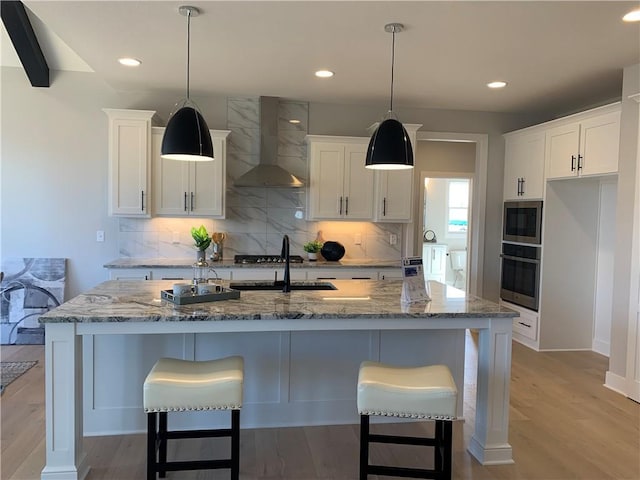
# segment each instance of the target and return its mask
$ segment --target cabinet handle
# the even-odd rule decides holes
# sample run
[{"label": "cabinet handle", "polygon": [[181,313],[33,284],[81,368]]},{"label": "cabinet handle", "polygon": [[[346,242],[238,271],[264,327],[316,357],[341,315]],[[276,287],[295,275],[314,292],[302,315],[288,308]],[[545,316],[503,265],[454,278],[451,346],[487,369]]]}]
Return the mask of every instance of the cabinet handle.
[{"label": "cabinet handle", "polygon": [[190,201],[191,211],[195,210],[194,209],[194,194],[192,191],[190,195],[191,196]]},{"label": "cabinet handle", "polygon": [[386,216],[386,196],[383,200],[383,216]]},{"label": "cabinet handle", "polygon": [[583,159],[583,156],[579,154],[578,156],[577,167],[578,171],[579,171],[583,168],[581,160]]},{"label": "cabinet handle", "polygon": [[520,188],[521,186],[521,180],[520,176],[517,180],[517,196],[520,196],[521,192]]},{"label": "cabinet handle", "polygon": [[573,154],[571,157],[571,170],[572,172],[575,171],[575,162],[576,158]]},{"label": "cabinet handle", "polygon": [[524,177],[521,178],[520,191],[520,195],[522,196],[524,195],[524,191],[525,179]]},{"label": "cabinet handle", "polygon": [[145,209],[144,206],[144,191],[141,191],[141,210],[143,213]]},{"label": "cabinet handle", "polygon": [[342,206],[343,198],[341,195],[339,198],[339,215],[342,215]]},{"label": "cabinet handle", "polygon": [[432,255],[432,261],[435,261],[435,251],[433,248],[431,253],[432,253],[431,257]]},{"label": "cabinet handle", "polygon": [[186,212],[188,210],[187,203],[187,192],[184,192],[184,211]]},{"label": "cabinet handle", "polygon": [[529,324],[527,324],[523,322],[518,322],[519,324],[529,328],[533,327]]},{"label": "cabinet handle", "polygon": [[349,196],[345,197],[345,216],[348,216],[348,197]]}]

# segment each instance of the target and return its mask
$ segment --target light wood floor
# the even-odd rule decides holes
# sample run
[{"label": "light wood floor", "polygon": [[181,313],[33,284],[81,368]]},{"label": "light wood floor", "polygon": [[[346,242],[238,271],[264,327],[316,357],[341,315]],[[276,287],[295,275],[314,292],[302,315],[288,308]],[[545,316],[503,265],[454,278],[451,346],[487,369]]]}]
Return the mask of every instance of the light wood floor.
[{"label": "light wood floor", "polygon": [[[483,467],[465,449],[473,428],[474,402],[464,404],[466,422],[456,422],[454,429],[454,451],[453,466],[455,479],[592,480],[613,479],[640,480],[640,405],[601,386],[608,363],[606,358],[592,352],[567,352],[537,353],[514,342],[511,391],[510,438],[515,460],[515,465]],[[243,430],[241,434],[241,478],[245,480],[281,480],[356,479],[358,464],[358,431],[355,425],[338,426]],[[1,453],[0,476],[2,480],[37,480],[44,465],[44,388],[43,347],[39,346],[2,347],[2,361],[39,360],[39,364],[10,385],[0,399],[1,413]],[[144,478],[145,460],[145,435],[88,437],[85,442],[92,467],[88,480],[136,480]],[[372,447],[371,457],[374,462],[420,466],[420,448],[379,446]],[[184,441],[169,451],[177,458],[187,458],[216,446],[221,439]],[[474,397],[475,339],[468,334],[465,394]],[[228,479],[228,471],[168,473],[167,479]],[[414,433],[431,429],[430,425],[413,423],[384,427],[402,433]]]}]

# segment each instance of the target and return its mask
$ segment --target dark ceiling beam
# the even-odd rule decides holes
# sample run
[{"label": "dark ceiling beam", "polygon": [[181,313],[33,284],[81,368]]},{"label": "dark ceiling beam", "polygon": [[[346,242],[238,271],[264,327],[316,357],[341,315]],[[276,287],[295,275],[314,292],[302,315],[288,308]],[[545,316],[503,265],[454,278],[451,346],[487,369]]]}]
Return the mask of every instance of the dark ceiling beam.
[{"label": "dark ceiling beam", "polygon": [[49,68],[31,24],[22,1],[2,0],[0,4],[1,17],[10,38],[24,68],[33,87],[50,87]]}]

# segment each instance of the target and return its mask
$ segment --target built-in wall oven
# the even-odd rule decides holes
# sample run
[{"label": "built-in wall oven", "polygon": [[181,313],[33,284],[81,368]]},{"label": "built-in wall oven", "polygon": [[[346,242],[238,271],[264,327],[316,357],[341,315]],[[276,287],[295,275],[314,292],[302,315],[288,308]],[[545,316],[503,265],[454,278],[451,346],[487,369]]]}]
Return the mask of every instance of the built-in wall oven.
[{"label": "built-in wall oven", "polygon": [[500,295],[503,300],[538,312],[539,295],[541,246],[534,246],[503,243],[502,248],[501,290]]},{"label": "built-in wall oven", "polygon": [[504,203],[503,230],[503,240],[507,242],[525,243],[532,244],[540,244],[542,237],[542,201],[511,201]]}]

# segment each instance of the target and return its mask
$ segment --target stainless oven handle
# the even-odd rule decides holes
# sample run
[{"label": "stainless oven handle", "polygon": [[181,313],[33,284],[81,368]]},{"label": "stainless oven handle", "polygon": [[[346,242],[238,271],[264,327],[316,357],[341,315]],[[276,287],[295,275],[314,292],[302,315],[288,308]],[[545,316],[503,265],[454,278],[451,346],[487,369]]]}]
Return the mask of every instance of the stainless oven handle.
[{"label": "stainless oven handle", "polygon": [[532,259],[520,257],[517,257],[508,255],[500,254],[500,257],[505,258],[503,259],[518,261],[526,263],[539,264],[540,260],[536,259]]}]

